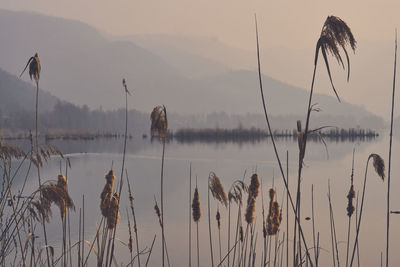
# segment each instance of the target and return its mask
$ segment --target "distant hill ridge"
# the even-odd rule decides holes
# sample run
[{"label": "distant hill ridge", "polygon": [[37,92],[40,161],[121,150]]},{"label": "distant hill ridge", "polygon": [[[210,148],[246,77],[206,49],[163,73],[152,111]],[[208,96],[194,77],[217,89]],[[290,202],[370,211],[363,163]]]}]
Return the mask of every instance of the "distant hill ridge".
[{"label": "distant hill ridge", "polygon": [[[103,107],[105,110],[123,107],[122,82],[123,77],[127,79],[129,89],[134,93],[130,103],[135,109],[149,113],[155,105],[164,104],[170,112],[181,114],[206,114],[216,112],[225,112],[229,114],[261,114],[262,109],[258,86],[258,79],[256,71],[242,70],[234,70],[199,55],[180,60],[181,55],[177,49],[171,57],[176,57],[176,61],[170,63],[167,56],[162,56],[155,50],[151,51],[151,47],[144,47],[128,40],[113,40],[104,36],[96,29],[84,23],[71,20],[45,16],[33,13],[0,10],[0,34],[2,38],[2,48],[0,52],[0,67],[11,73],[18,75],[26,61],[34,52],[38,52],[42,63],[41,87],[63,100],[79,105],[87,105],[91,108]],[[299,119],[304,119],[308,95],[306,90],[283,83],[263,74],[264,89],[269,110],[274,116],[295,115]],[[316,94],[314,100],[320,107],[323,115],[350,116],[358,120],[372,115],[363,108],[344,102],[339,104],[334,97]],[[193,75],[182,70],[186,65],[188,69],[202,69],[215,66],[200,75]],[[164,53],[169,53],[167,47]]]}]

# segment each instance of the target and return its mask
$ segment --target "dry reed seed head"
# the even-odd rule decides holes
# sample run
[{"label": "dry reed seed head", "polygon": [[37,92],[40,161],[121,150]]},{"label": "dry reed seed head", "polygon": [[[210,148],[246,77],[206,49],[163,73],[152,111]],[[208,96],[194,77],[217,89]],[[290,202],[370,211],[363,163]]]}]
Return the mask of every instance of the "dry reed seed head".
[{"label": "dry reed seed head", "polygon": [[68,192],[66,189],[66,184],[62,184],[67,181],[66,180],[60,179],[57,184],[49,184],[42,186],[42,201],[43,199],[50,205],[53,203],[59,207],[60,211],[61,218],[64,219],[67,207],[68,208],[75,209],[75,207],[73,201]]},{"label": "dry reed seed head", "polygon": [[113,170],[110,170],[105,176],[105,178],[108,184],[114,185],[113,184],[113,183],[116,177],[113,172]]},{"label": "dry reed seed head", "polygon": [[385,167],[384,160],[377,154],[372,154],[368,157],[372,157],[373,161],[373,165],[377,173],[381,178],[384,182],[385,176]]},{"label": "dry reed seed head", "polygon": [[274,189],[272,187],[269,191],[270,200],[272,201],[273,200],[276,193]]},{"label": "dry reed seed head", "polygon": [[240,231],[239,232],[240,236],[240,240],[243,244],[244,239],[243,238],[243,228],[244,227],[240,226]]},{"label": "dry reed seed head", "polygon": [[274,235],[278,232],[280,231],[280,226],[282,219],[282,215],[280,207],[278,201],[277,203],[276,201],[271,204],[270,202],[270,211],[267,217],[267,231],[268,235]]},{"label": "dry reed seed head", "polygon": [[163,227],[163,224],[161,216],[162,215],[159,207],[157,203],[158,202],[155,202],[155,206],[154,207],[157,217],[158,217],[160,226]]},{"label": "dry reed seed head", "polygon": [[61,174],[58,175],[57,183],[57,187],[61,188],[66,191],[67,191],[67,187],[68,183],[65,176]]},{"label": "dry reed seed head", "polygon": [[246,209],[245,217],[245,221],[249,224],[252,224],[254,222],[255,204],[256,201],[255,198],[251,197],[251,198],[249,197]]},{"label": "dry reed seed head", "polygon": [[241,206],[242,204],[243,192],[248,192],[248,188],[246,184],[242,181],[241,180],[237,180],[232,184],[231,188],[228,193],[228,201],[231,202],[232,200],[236,202],[236,204],[240,205]]},{"label": "dry reed seed head", "polygon": [[216,173],[211,172],[209,176],[209,189],[211,192],[213,197],[221,203],[226,207],[227,207],[228,203],[228,199],[223,187],[223,186],[220,180],[215,174]]},{"label": "dry reed seed head", "polygon": [[248,187],[248,191],[249,199],[252,198],[256,198],[258,196],[259,192],[260,182],[258,178],[258,176],[256,173],[252,175],[251,178],[250,186]]},{"label": "dry reed seed head", "polygon": [[13,158],[18,159],[20,159],[26,157],[26,153],[21,149],[19,147],[5,144],[2,144],[0,141],[0,154],[1,158],[7,161],[8,160]]},{"label": "dry reed seed head", "polygon": [[[46,199],[42,198],[41,200],[36,200],[31,202],[32,206],[33,214],[40,214],[46,222],[49,222],[52,215],[51,208],[51,203],[49,203]],[[37,221],[40,221],[42,219],[38,216],[36,217]],[[37,211],[37,213],[33,210],[36,209]],[[35,219],[35,215],[33,218]]]},{"label": "dry reed seed head", "polygon": [[347,194],[348,204],[346,209],[347,213],[347,216],[350,217],[351,217],[354,212],[355,209],[353,204],[353,200],[355,197],[355,192],[354,187],[355,186],[351,185],[349,191],[348,196]]},{"label": "dry reed seed head", "polygon": [[29,68],[29,72],[30,78],[32,81],[32,76],[36,82],[39,80],[40,76],[41,66],[39,58],[36,52],[35,56],[30,59]]},{"label": "dry reed seed head", "polygon": [[113,229],[118,223],[120,215],[119,210],[119,197],[118,193],[115,192],[111,200],[107,216],[107,225],[109,229]]},{"label": "dry reed seed head", "polygon": [[217,210],[216,217],[217,222],[218,226],[218,229],[220,229],[221,221],[221,216],[219,210]]},{"label": "dry reed seed head", "polygon": [[107,182],[104,187],[102,193],[101,191],[100,199],[101,197],[100,205],[100,209],[103,216],[106,217],[109,211],[113,189],[112,184],[110,184]]},{"label": "dry reed seed head", "polygon": [[200,199],[199,195],[198,190],[199,189],[195,188],[194,197],[193,196],[192,207],[192,213],[194,222],[199,222],[201,215],[201,210]]},{"label": "dry reed seed head", "polygon": [[167,114],[165,106],[156,106],[153,110],[151,114],[151,136],[158,136],[161,138],[165,138],[167,134],[168,130],[168,125]]},{"label": "dry reed seed head", "polygon": [[338,99],[340,101],[339,97],[333,84],[327,56],[328,53],[335,57],[339,64],[345,69],[345,66],[342,58],[340,54],[340,48],[342,48],[344,52],[346,57],[348,73],[347,76],[347,80],[349,80],[350,74],[350,63],[348,53],[346,49],[347,44],[348,46],[349,44],[354,53],[356,46],[356,41],[350,29],[344,21],[337,17],[333,16],[328,16],[323,26],[320,37],[317,43],[316,48],[314,65],[317,65],[319,50],[321,49],[332,87],[332,88]]}]

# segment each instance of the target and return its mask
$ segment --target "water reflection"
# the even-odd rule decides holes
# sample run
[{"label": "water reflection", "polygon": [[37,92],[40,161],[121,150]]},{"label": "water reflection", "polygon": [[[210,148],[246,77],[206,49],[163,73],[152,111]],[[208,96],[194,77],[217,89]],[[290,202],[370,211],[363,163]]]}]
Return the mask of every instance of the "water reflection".
[{"label": "water reflection", "polygon": [[[266,139],[259,142],[243,142],[183,143],[172,140],[166,145],[165,178],[165,216],[166,238],[172,266],[188,266],[188,221],[190,217],[189,174],[189,162],[193,167],[193,181],[197,177],[202,208],[202,216],[199,222],[201,266],[210,266],[207,215],[207,178],[210,171],[214,171],[220,178],[226,190],[236,179],[242,179],[244,171],[247,184],[252,173],[256,170],[263,181],[264,202],[268,199],[267,192],[273,182],[277,190],[277,199],[282,202],[284,191],[270,140]],[[316,226],[321,238],[321,266],[331,265],[330,242],[329,218],[327,196],[327,181],[331,179],[331,187],[339,245],[339,252],[342,259],[345,254],[345,243],[347,231],[346,196],[350,182],[351,162],[352,149],[356,146],[355,175],[355,191],[361,190],[365,161],[370,153],[380,153],[386,161],[388,139],[384,137],[364,142],[360,140],[356,142],[327,141],[329,158],[323,144],[319,142],[310,143],[306,155],[302,189],[303,193],[302,211],[305,217],[311,216],[311,184],[314,184],[316,215]],[[96,223],[100,223],[99,196],[105,182],[104,175],[110,168],[112,161],[118,178],[122,159],[121,153],[123,146],[122,139],[116,140],[79,141],[66,141],[58,140],[50,142],[61,149],[66,156],[70,157],[72,168],[68,171],[69,191],[77,207],[77,212],[71,214],[72,236],[74,240],[78,239],[79,208],[82,208],[82,196],[85,195],[85,239],[92,242],[96,228]],[[154,210],[154,194],[159,200],[160,190],[160,169],[162,145],[156,140],[143,139],[139,137],[128,141],[126,165],[134,194],[140,244],[141,248],[149,247],[155,235],[157,235],[149,266],[160,266],[160,228]],[[361,266],[375,266],[379,264],[380,254],[384,247],[385,203],[385,185],[371,172],[368,182],[365,208],[360,240]],[[294,191],[297,164],[298,142],[290,138],[278,140],[278,149],[284,163],[287,150],[289,154],[289,183]],[[58,209],[53,209],[53,220],[48,226],[50,244],[60,249],[61,226]],[[120,240],[126,243],[128,239],[127,222],[125,208],[130,206],[125,186],[121,196],[122,215],[117,234]],[[54,158],[42,168],[43,180],[55,179],[60,170],[60,159]],[[117,258],[119,262],[127,263],[129,259],[129,250],[123,243],[117,242]],[[221,237],[224,241],[221,250],[226,251],[227,211],[220,206],[222,225]],[[261,197],[256,203],[256,218],[259,235],[257,250],[261,248]],[[29,174],[26,195],[37,188],[37,178],[34,171]],[[311,224],[308,220],[303,222],[308,244],[312,243]],[[218,235],[215,216],[217,206],[213,202],[211,214],[214,237]],[[392,236],[398,236],[400,232],[396,227],[400,222],[398,217],[392,216]],[[192,259],[195,258],[195,229],[192,223]],[[393,159],[399,158],[399,142],[394,142]],[[393,209],[400,208],[395,205],[400,202],[400,194],[393,193]],[[23,182],[24,175],[20,176],[14,185],[16,193]],[[391,260],[394,267],[400,260],[400,256],[393,253]],[[393,180],[392,185],[394,192],[400,188],[400,181]],[[400,246],[400,241],[392,237],[392,248]],[[284,217],[281,229],[281,237],[286,228],[286,217]],[[393,166],[393,173],[400,173],[400,166]],[[24,165],[21,170],[21,174],[25,174],[28,166]],[[289,217],[290,230],[293,224],[293,218]],[[91,264],[95,266],[95,257],[91,257]],[[214,238],[214,247],[218,247],[217,239]],[[236,206],[230,211],[236,215]],[[285,213],[286,203],[281,204]],[[64,163],[61,170],[65,172]],[[214,255],[218,257],[218,249]],[[260,264],[257,258],[256,265]]]}]

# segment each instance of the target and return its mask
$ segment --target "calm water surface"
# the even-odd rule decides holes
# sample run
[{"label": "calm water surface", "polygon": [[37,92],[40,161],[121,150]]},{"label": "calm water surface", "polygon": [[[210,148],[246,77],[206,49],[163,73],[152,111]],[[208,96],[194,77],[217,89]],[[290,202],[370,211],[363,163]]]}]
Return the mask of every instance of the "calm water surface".
[{"label": "calm water surface", "polygon": [[[197,177],[202,209],[202,216],[199,223],[200,241],[200,266],[210,266],[207,212],[207,179],[210,171],[216,172],[227,191],[234,180],[241,179],[246,171],[245,180],[247,184],[252,173],[256,171],[263,183],[264,201],[266,206],[268,199],[267,192],[273,182],[277,189],[278,201],[282,203],[284,188],[270,140],[257,143],[207,143],[181,144],[174,142],[166,144],[164,196],[166,239],[171,266],[188,266],[189,208],[189,164],[192,163],[193,186]],[[327,142],[327,151],[323,143],[308,143],[302,186],[302,219],[311,215],[311,185],[314,184],[315,214],[316,231],[320,233],[320,260],[321,266],[330,266],[332,262],[328,205],[327,194],[330,181],[341,264],[345,264],[347,225],[346,209],[347,201],[346,197],[350,184],[352,149],[356,148],[354,181],[356,191],[361,189],[366,161],[370,153],[379,153],[387,164],[389,137],[385,134],[380,138],[367,142]],[[102,220],[99,208],[99,195],[105,183],[104,175],[110,169],[112,164],[118,179],[121,171],[123,140],[77,141],[59,141],[52,143],[63,151],[71,160],[72,169],[68,169],[69,190],[78,209],[71,214],[72,236],[74,240],[78,239],[79,210],[82,206],[82,196],[85,195],[85,239],[92,242],[97,225]],[[139,138],[128,140],[126,165],[133,190],[141,250],[149,247],[155,235],[157,235],[149,266],[160,266],[161,232],[154,210],[154,196],[160,200],[160,175],[162,144]],[[385,250],[386,218],[386,181],[382,183],[371,167],[367,182],[365,205],[359,241],[361,266],[379,266],[381,253]],[[122,192],[121,209],[122,213],[117,232],[118,239],[116,253],[118,262],[126,265],[129,260],[129,251],[125,244],[128,240],[128,231],[126,209],[129,205],[126,183]],[[282,161],[286,164],[286,150],[289,154],[289,183],[294,186],[297,170],[298,149],[297,143],[290,140],[282,140],[277,143]],[[400,145],[397,138],[394,142],[392,178],[392,210],[400,210],[400,184],[399,173]],[[400,247],[400,215],[391,215],[391,266],[400,266],[400,253],[396,253]],[[62,233],[58,210],[54,208],[52,221],[48,226],[50,244],[59,249]],[[259,195],[256,206],[256,229],[258,233],[257,256],[256,266],[260,265],[262,242],[262,226],[261,199]],[[42,180],[55,180],[60,170],[60,160],[55,158],[46,163],[42,170]],[[216,262],[219,258],[217,225],[215,219],[217,203],[212,201],[211,220],[212,218],[214,256]],[[222,221],[222,256],[227,252],[227,210],[220,206]],[[312,234],[311,221],[302,221],[309,248],[312,247]],[[29,193],[38,187],[36,173],[32,170],[25,192]],[[196,267],[195,226],[192,222],[192,265]],[[284,216],[280,236],[286,231],[286,202],[283,206]],[[18,190],[23,182],[20,176],[14,186],[14,191]],[[236,225],[236,208],[232,208],[232,215],[232,225]],[[293,218],[289,217],[289,231],[293,232]],[[95,264],[94,254],[91,263]],[[293,241],[289,240],[290,249]],[[145,261],[146,255],[140,258]],[[351,227],[354,234],[355,226]]]}]

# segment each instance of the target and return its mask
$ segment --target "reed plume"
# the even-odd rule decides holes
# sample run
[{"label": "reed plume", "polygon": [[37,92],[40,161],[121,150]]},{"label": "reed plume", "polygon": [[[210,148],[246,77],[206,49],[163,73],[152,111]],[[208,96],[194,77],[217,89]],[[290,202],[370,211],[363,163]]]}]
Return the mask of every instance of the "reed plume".
[{"label": "reed plume", "polygon": [[160,226],[162,227],[162,221],[161,212],[157,202],[155,198],[155,204],[154,209],[157,216],[158,217]]},{"label": "reed plume", "polygon": [[213,197],[226,207],[227,207],[228,201],[228,199],[223,187],[223,186],[220,180],[216,175],[214,172],[211,172],[209,176],[209,189],[211,192]]},{"label": "reed plume", "polygon": [[346,57],[347,65],[347,80],[349,80],[350,74],[350,63],[348,53],[345,46],[349,45],[351,49],[355,52],[356,46],[356,41],[351,31],[351,30],[345,22],[339,18],[335,16],[328,16],[323,26],[319,40],[317,42],[315,54],[314,65],[317,65],[319,50],[321,50],[325,63],[330,81],[334,92],[340,103],[340,99],[335,88],[331,75],[327,54],[330,54],[335,57],[339,64],[341,64],[343,68],[345,68],[343,60],[340,54],[340,47],[344,52]]},{"label": "reed plume", "polygon": [[108,229],[114,229],[118,223],[120,215],[119,210],[119,194],[116,192],[115,191],[111,199],[110,204],[107,215],[107,225]]},{"label": "reed plume", "polygon": [[42,207],[46,210],[53,203],[60,208],[60,215],[63,220],[66,213],[67,208],[75,209],[73,201],[68,192],[67,187],[67,182],[65,177],[61,173],[58,177],[58,181],[56,185],[52,183],[42,186]]},{"label": "reed plume", "polygon": [[113,170],[111,170],[105,175],[106,183],[100,196],[101,201],[100,202],[100,209],[103,216],[107,218],[108,216],[111,203],[111,199],[113,195],[113,187],[114,181],[116,177],[113,172]]},{"label": "reed plume", "polygon": [[243,195],[244,192],[248,193],[248,188],[246,184],[242,181],[240,180],[236,180],[232,185],[228,193],[228,201],[230,202],[234,201],[236,204],[241,205],[242,205],[242,201]]},{"label": "reed plume", "polygon": [[267,218],[267,234],[270,235],[274,235],[278,232],[280,231],[280,225],[282,220],[282,216],[280,207],[278,202],[273,200],[275,196],[276,192],[275,191],[272,187],[269,191],[270,200],[269,207],[269,212]]},{"label": "reed plume", "polygon": [[255,209],[256,199],[259,193],[260,182],[257,174],[253,174],[251,177],[251,181],[249,186],[248,189],[248,197],[246,211],[245,215],[245,219],[248,224],[252,224],[254,221],[254,215]]},{"label": "reed plume", "polygon": [[195,190],[192,203],[192,213],[194,222],[198,223],[200,221],[201,215],[201,209],[200,198],[197,187],[196,186]]},{"label": "reed plume", "polygon": [[159,105],[154,108],[151,114],[151,135],[154,136],[158,136],[161,138],[165,138],[168,130],[168,125],[167,114],[165,106],[161,106]]},{"label": "reed plume", "polygon": [[385,165],[383,159],[377,154],[371,154],[370,156],[373,160],[373,165],[375,170],[377,174],[381,177],[382,181],[384,181],[385,177]]},{"label": "reed plume", "polygon": [[36,52],[35,55],[29,59],[24,69],[20,75],[20,77],[22,76],[29,64],[29,74],[31,81],[33,76],[35,81],[38,81],[40,77],[40,73],[41,69],[40,61]]},{"label": "reed plume", "polygon": [[351,217],[355,209],[354,205],[353,204],[353,199],[355,198],[355,194],[354,185],[351,185],[350,188],[348,195],[347,194],[348,204],[346,209],[347,211],[347,216],[350,217]]}]

